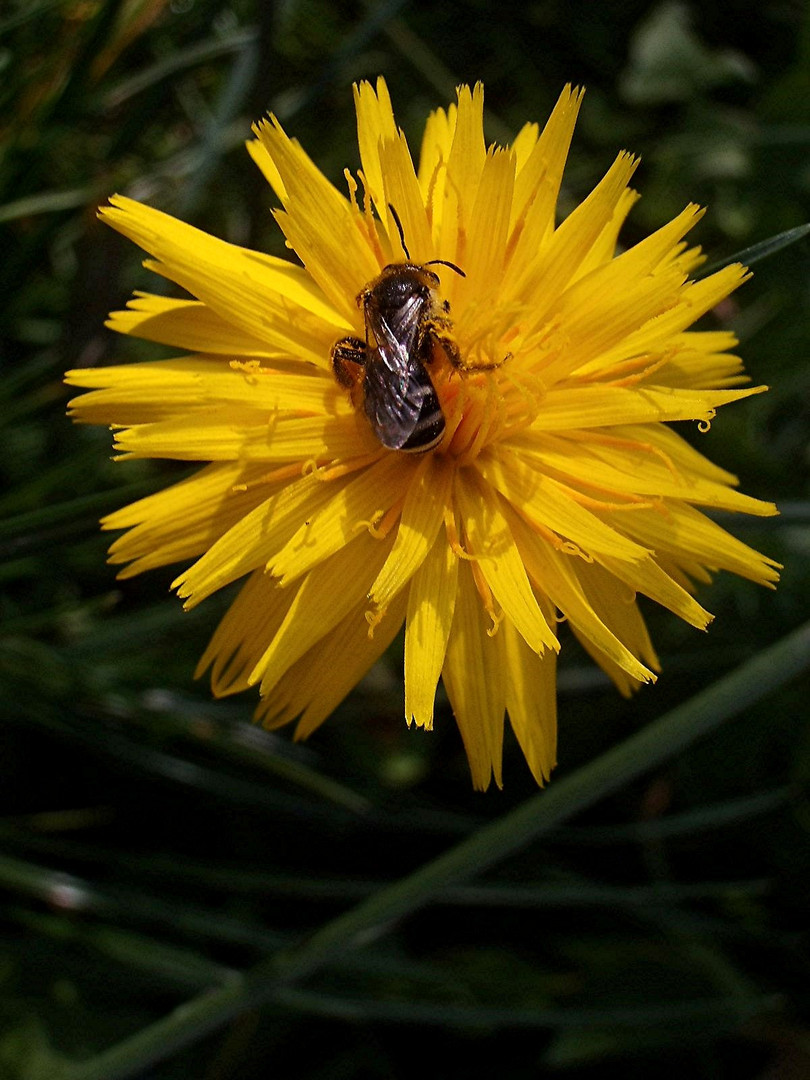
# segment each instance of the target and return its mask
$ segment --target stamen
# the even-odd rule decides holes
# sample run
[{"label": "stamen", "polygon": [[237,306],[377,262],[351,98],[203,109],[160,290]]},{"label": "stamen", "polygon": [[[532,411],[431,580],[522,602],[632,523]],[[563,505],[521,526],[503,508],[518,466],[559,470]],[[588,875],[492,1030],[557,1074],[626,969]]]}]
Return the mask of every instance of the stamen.
[{"label": "stamen", "polygon": [[460,265],[464,264],[466,252],[467,233],[462,214],[462,209],[463,201],[460,196],[459,188],[450,172],[446,172],[446,184],[450,185],[454,191],[456,197],[457,219],[457,236],[455,256]]},{"label": "stamen", "polygon": [[368,626],[368,636],[369,640],[373,640],[374,632],[386,613],[386,606],[375,610],[370,609],[364,612],[364,616]]},{"label": "stamen", "polygon": [[463,378],[458,385],[457,409],[449,416],[444,444],[446,451],[454,456],[460,465],[467,465],[474,461],[482,450],[503,427],[506,419],[506,406],[494,376],[490,373],[483,373],[475,379]]},{"label": "stamen", "polygon": [[662,461],[675,479],[680,482],[685,482],[685,478],[668,454],[659,448],[649,443],[608,435],[598,431],[591,431],[572,429],[564,433],[561,437],[584,443],[590,442],[607,447],[613,447],[629,450],[634,453],[641,452],[646,452]]},{"label": "stamen", "polygon": [[538,188],[531,195],[520,214],[516,220],[511,233],[507,241],[504,254],[504,268],[507,268],[513,257],[519,240],[525,227],[528,213],[536,198]]},{"label": "stamen", "polygon": [[[627,493],[615,492],[616,497],[628,499],[625,503],[614,503],[596,499],[565,485],[567,492],[573,500],[589,510],[612,512],[627,511],[652,508],[655,500],[647,499]],[[605,487],[606,492],[612,490]]]},{"label": "stamen", "polygon": [[595,560],[571,540],[565,540],[543,523],[537,521],[516,504],[513,508],[518,514],[540,538],[545,541],[557,551],[563,554],[576,556],[582,558],[584,562],[591,563]]},{"label": "stamen", "polygon": [[366,178],[362,170],[358,170],[358,176],[363,186],[364,192],[364,219],[368,240],[375,257],[381,267],[392,261],[384,253],[380,240],[376,220],[373,213],[373,201]]},{"label": "stamen", "polygon": [[[581,476],[571,474],[564,469],[547,464],[540,453],[539,458],[529,454],[525,459],[529,464],[540,460],[545,474],[558,482],[565,490],[566,494],[586,508],[602,511],[613,511],[632,510],[652,507],[655,499],[618,489],[606,484],[601,484]],[[583,486],[610,495],[616,502],[601,500],[588,495],[579,489]]]},{"label": "stamen", "polygon": [[665,499],[661,498],[654,501],[653,506],[654,511],[660,514],[665,520],[670,521],[672,517],[670,508],[667,504]]},{"label": "stamen", "polygon": [[361,216],[361,212],[356,197],[358,189],[358,184],[348,168],[344,168],[344,176],[346,180],[351,204],[358,216]]},{"label": "stamen", "polygon": [[[665,358],[661,358],[656,361],[649,363],[641,370],[623,377],[619,378],[604,380],[598,380],[605,385],[628,388],[633,387],[648,378],[656,371],[663,367],[667,362]],[[617,365],[616,370],[620,370],[624,365]]]},{"label": "stamen", "polygon": [[390,532],[399,519],[404,501],[404,495],[386,511],[370,529],[368,530],[375,539],[384,539]]},{"label": "stamen", "polygon": [[506,368],[502,374],[502,378],[522,397],[528,400],[530,411],[536,414],[540,411],[541,404],[547,393],[547,385],[539,375],[532,373],[517,373],[511,368]]},{"label": "stamen", "polygon": [[444,509],[444,523],[449,546],[456,556],[466,561],[475,562],[476,556],[469,554],[462,546],[459,537],[455,519],[451,506],[446,505]]},{"label": "stamen", "polygon": [[452,387],[446,381],[444,385],[447,390],[447,395],[443,394],[439,397],[445,418],[445,434],[438,451],[442,456],[449,451],[458,429],[464,418],[464,403],[465,391],[463,384],[457,383]]},{"label": "stamen", "polygon": [[460,460],[464,458],[475,436],[477,429],[477,418],[472,415],[477,409],[474,403],[468,399],[468,407],[463,409],[458,423],[453,433],[452,441],[449,445],[449,450]]},{"label": "stamen", "polygon": [[500,624],[503,620],[504,612],[496,613],[494,597],[481,569],[480,562],[473,561],[471,567],[475,584],[485,610],[492,621],[492,625],[486,632],[489,637],[493,637],[497,632]]},{"label": "stamen", "polygon": [[373,536],[377,539],[377,526],[384,516],[385,511],[379,510],[372,515],[371,519],[364,520],[360,520],[354,523],[352,527],[352,532],[357,533],[362,532],[365,528]]},{"label": "stamen", "polygon": [[580,558],[587,563],[593,563],[593,557],[582,549],[572,541],[565,541],[561,542],[560,551],[565,554]]},{"label": "stamen", "polygon": [[229,366],[233,371],[243,373],[246,377],[250,385],[256,385],[259,381],[257,376],[271,373],[273,369],[264,368],[257,359],[243,361],[237,360],[229,360]]},{"label": "stamen", "polygon": [[281,466],[262,475],[251,481],[235,484],[230,488],[233,493],[245,492],[258,486],[298,479],[301,474],[301,466],[298,462],[285,466]]},{"label": "stamen", "polygon": [[435,189],[440,171],[446,168],[446,163],[442,157],[437,162],[434,168],[429,181],[425,202],[426,206],[426,215],[429,227],[432,233],[434,217],[434,203]]},{"label": "stamen", "polygon": [[493,377],[487,376],[486,381],[485,393],[483,404],[479,410],[479,416],[478,427],[465,454],[460,456],[459,465],[468,464],[475,460],[488,441],[492,433],[502,424],[504,417],[504,402],[495,385]]},{"label": "stamen", "polygon": [[315,472],[319,480],[329,482],[365,468],[376,462],[381,457],[381,453],[373,453],[342,462],[336,461],[322,467],[315,465],[311,471]]}]

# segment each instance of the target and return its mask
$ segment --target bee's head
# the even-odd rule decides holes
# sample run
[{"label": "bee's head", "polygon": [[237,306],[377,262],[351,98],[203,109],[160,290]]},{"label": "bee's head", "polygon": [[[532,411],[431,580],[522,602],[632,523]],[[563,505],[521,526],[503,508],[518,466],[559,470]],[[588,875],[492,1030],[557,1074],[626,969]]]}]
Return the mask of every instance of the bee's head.
[{"label": "bee's head", "polygon": [[425,266],[409,263],[391,264],[385,266],[378,277],[368,285],[358,299],[361,304],[371,301],[382,307],[399,307],[410,301],[415,297],[428,301],[440,286],[440,280],[437,274]]}]

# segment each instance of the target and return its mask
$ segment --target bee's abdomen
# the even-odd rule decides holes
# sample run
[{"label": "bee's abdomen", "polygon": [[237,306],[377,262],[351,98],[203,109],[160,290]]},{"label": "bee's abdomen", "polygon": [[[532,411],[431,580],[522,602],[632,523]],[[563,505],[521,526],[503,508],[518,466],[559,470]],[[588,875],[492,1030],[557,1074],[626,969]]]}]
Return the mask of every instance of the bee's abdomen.
[{"label": "bee's abdomen", "polygon": [[402,451],[415,452],[425,452],[435,447],[442,438],[445,428],[445,419],[435,390],[427,372],[422,368],[420,374],[425,383],[423,393],[422,403],[418,418],[413,430],[401,447]]}]

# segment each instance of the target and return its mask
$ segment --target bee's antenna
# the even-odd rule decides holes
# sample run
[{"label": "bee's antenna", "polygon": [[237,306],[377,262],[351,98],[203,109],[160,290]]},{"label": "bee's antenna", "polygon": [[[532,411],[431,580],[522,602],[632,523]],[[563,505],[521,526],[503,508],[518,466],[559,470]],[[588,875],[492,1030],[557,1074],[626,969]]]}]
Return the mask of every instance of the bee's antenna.
[{"label": "bee's antenna", "polygon": [[[411,257],[405,242],[404,234],[404,230],[399,216],[393,205],[389,203],[388,208],[393,218],[399,233],[402,247],[406,257],[410,263]],[[466,277],[464,271],[455,264],[446,260],[438,259],[428,261],[425,265],[433,265],[438,264],[447,266],[453,270],[462,277]]]},{"label": "bee's antenna", "polygon": [[411,257],[405,242],[403,226],[398,214],[393,205],[389,202],[388,208],[395,222],[400,236],[401,244],[406,257],[410,263]]},{"label": "bee's antenna", "polygon": [[447,266],[453,270],[462,277],[465,278],[466,276],[465,272],[455,264],[446,260],[438,259],[431,260],[424,265],[433,265],[438,264]]}]

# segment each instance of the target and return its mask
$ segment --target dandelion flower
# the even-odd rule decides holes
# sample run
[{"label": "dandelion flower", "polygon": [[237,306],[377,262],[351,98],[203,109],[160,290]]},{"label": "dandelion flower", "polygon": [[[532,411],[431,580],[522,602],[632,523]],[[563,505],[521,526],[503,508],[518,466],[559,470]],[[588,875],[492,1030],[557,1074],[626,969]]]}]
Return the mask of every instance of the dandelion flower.
[{"label": "dandelion flower", "polygon": [[[106,517],[103,528],[126,531],[109,550],[123,577],[175,562],[188,564],[173,584],[189,608],[237,579],[246,579],[199,663],[220,696],[259,686],[258,720],[272,729],[297,719],[296,737],[307,737],[330,713],[405,627],[404,701],[406,722],[431,729],[438,681],[444,682],[478,789],[502,782],[503,725],[507,716],[535,779],[544,783],[556,761],[555,665],[562,620],[624,694],[655,678],[659,665],[635,597],[642,593],[701,630],[712,618],[694,599],[694,585],[721,568],[766,585],[777,580],[777,564],[730,536],[702,508],[771,516],[775,507],[737,492],[735,477],[709,461],[666,424],[686,420],[708,426],[718,407],[766,389],[746,387],[729,331],[688,329],[746,279],[746,268],[733,264],[699,281],[690,279],[702,256],[683,239],[702,215],[695,204],[628,251],[616,248],[620,227],[638,196],[628,187],[637,161],[622,152],[590,194],[562,222],[556,219],[561,179],[582,93],[566,87],[543,130],[527,123],[508,147],[485,145],[482,86],[459,88],[457,102],[428,116],[416,169],[382,79],[355,87],[361,172],[345,175],[347,194],[332,185],[273,117],[257,125],[248,149],[281,203],[274,216],[299,263],[236,247],[128,198],[114,196],[101,218],[150,253],[146,266],[183,288],[190,300],[140,293],[108,322],[113,329],[183,351],[173,359],[69,372],[69,383],[89,390],[71,403],[77,421],[112,425],[122,458],[167,458],[206,463],[189,478]],[[380,393],[397,416],[407,393],[413,417],[433,402],[435,446],[420,453],[385,435],[373,415]],[[375,283],[390,265],[406,265],[425,285],[409,318],[393,302],[372,322]]]}]

